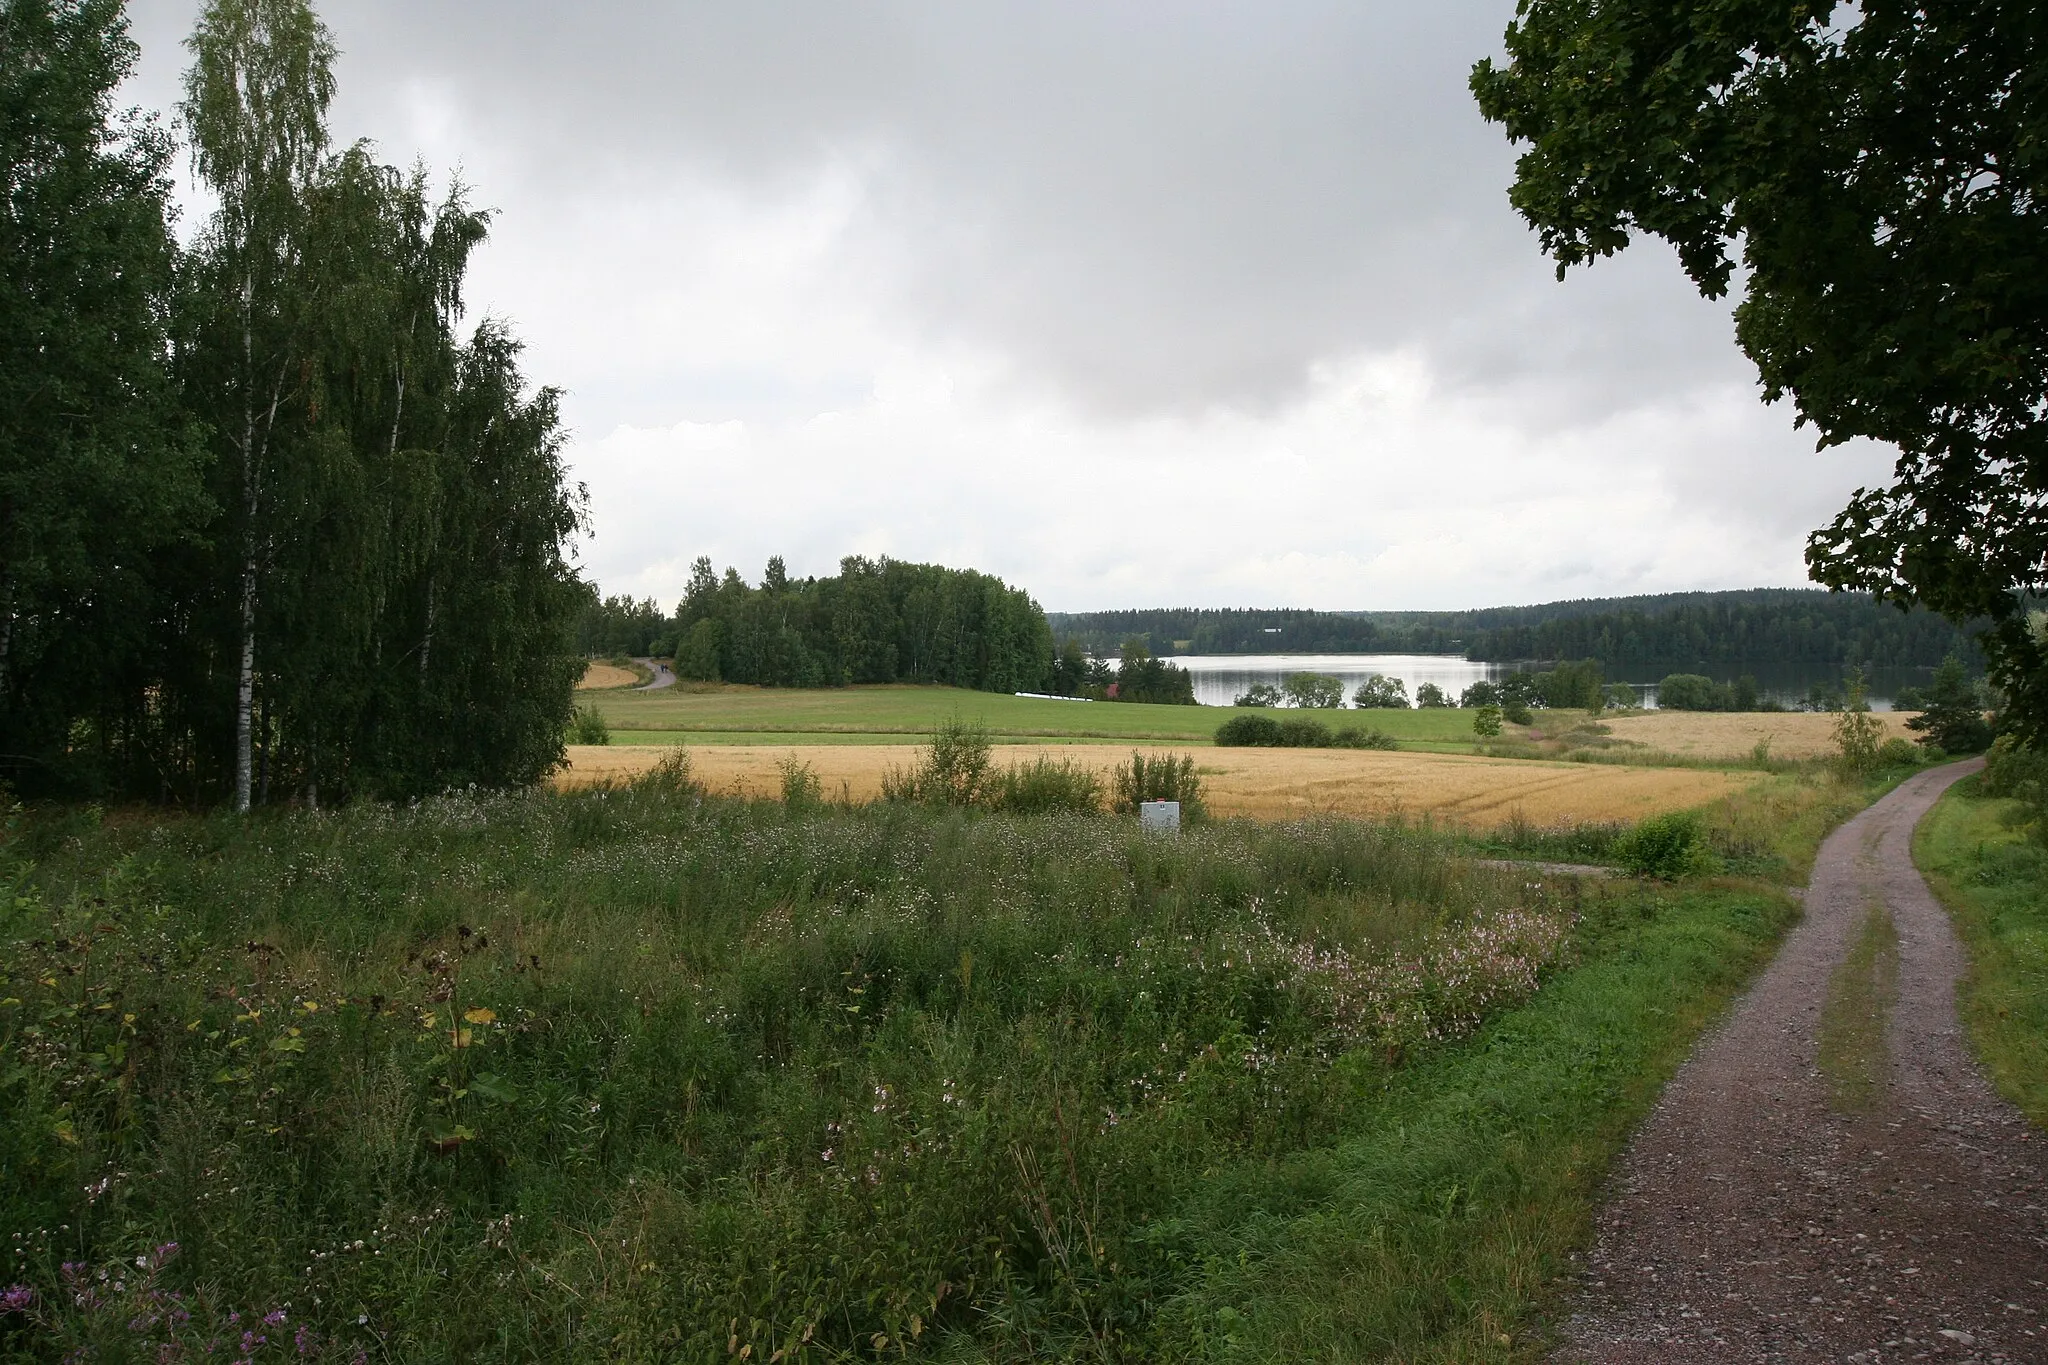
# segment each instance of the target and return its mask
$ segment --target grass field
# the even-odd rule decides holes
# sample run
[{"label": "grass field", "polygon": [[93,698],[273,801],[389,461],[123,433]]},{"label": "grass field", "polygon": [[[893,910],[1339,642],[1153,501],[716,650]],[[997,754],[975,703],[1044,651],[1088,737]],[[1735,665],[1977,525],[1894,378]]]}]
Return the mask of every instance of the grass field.
[{"label": "grass field", "polygon": [[549,1361],[1519,1360],[1542,1352],[1541,1311],[1582,1238],[1608,1162],[1697,1034],[1768,952],[1795,910],[1763,883],[1579,884],[1468,863],[1442,835],[1348,821],[1220,822],[1162,841],[1107,816],[1022,817],[904,806],[780,806],[651,779],[638,786],[233,818],[62,808],[12,820],[0,856],[0,1226],[8,1235],[0,1356],[24,1359],[197,1359],[219,1345],[239,1359]]},{"label": "grass field", "polygon": [[[1517,819],[1541,825],[1593,821],[1632,821],[1647,815],[1706,805],[1754,785],[1763,775],[1691,769],[1666,769],[1374,751],[1207,748],[1198,751],[1208,805],[1218,814],[1270,821],[1325,814],[1367,818],[1426,817],[1450,826],[1484,830]],[[696,745],[692,736],[693,773],[716,791],[758,797],[778,795],[783,764],[808,764],[827,794],[866,803],[880,797],[883,777],[892,768],[907,768],[918,755],[916,745]],[[646,772],[672,748],[574,747],[563,785],[574,786]],[[1104,774],[1128,757],[1129,747],[1094,744],[1074,747],[1067,756]],[[1044,746],[997,746],[997,765],[1027,761]]]},{"label": "grass field", "polygon": [[[846,742],[895,743],[927,734],[952,716],[986,726],[993,738],[1020,741],[1210,743],[1218,726],[1241,710],[1228,708],[1041,700],[943,687],[875,686],[806,690],[684,684],[657,692],[610,693],[592,698],[620,743],[709,742],[761,742],[755,736],[801,735],[810,743],[832,735]],[[1470,712],[1437,709],[1393,711],[1334,711],[1317,714],[1329,723],[1377,726],[1406,742],[1470,751],[1475,740]]]},{"label": "grass field", "polygon": [[2048,1129],[2048,846],[2021,824],[2026,814],[2018,802],[1980,797],[1977,777],[1960,781],[1945,794],[1916,835],[1915,858],[1948,908],[1968,950],[1972,965],[1960,992],[1961,1009],[1974,1046],[2000,1090],[2040,1126]]}]

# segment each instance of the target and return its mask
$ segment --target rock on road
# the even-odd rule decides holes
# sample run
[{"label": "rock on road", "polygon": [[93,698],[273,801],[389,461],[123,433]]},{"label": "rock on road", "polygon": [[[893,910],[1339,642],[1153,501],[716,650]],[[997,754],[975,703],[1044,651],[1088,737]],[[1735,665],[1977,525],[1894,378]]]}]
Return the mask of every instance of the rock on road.
[{"label": "rock on road", "polygon": [[[1910,1360],[2048,1362],[2048,1142],[1995,1093],[1970,1055],[1955,1008],[1955,983],[1966,961],[1948,920],[1911,861],[1913,828],[1947,786],[1979,765],[1961,763],[1919,774],[1836,831],[1818,852],[1801,922],[1756,985],[1681,1069],[1618,1165],[1557,1359],[1570,1362],[1885,1362]],[[1887,1028],[1888,1073],[1867,1113],[1835,1112],[1817,1062],[1819,1024],[1832,977],[1876,903],[1887,909],[1898,934],[1897,992]]]}]

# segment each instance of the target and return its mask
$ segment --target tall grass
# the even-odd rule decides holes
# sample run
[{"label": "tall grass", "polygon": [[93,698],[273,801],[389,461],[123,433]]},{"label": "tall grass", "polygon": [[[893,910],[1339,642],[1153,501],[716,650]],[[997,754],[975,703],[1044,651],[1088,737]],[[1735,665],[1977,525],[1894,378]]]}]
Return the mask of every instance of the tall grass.
[{"label": "tall grass", "polygon": [[690,779],[686,752],[634,786],[236,819],[57,813],[10,830],[0,914],[0,1212],[8,1237],[0,1345],[17,1355],[196,1356],[205,1344],[345,1359],[825,1360],[886,1353],[1112,1357],[1139,1352],[1195,1268],[1161,1228],[1218,1174],[1329,1146],[1391,1074],[1528,995],[1567,947],[1574,908],[1519,878],[1462,865],[1428,832],[1342,823],[1198,826],[1166,842],[1104,817],[992,815],[939,804],[828,805],[793,771],[791,804],[709,798]]}]

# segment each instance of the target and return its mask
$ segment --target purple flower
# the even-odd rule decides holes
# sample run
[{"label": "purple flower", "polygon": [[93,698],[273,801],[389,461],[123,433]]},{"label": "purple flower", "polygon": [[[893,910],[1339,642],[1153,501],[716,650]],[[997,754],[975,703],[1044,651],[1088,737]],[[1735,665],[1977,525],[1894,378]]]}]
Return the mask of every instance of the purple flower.
[{"label": "purple flower", "polygon": [[0,1292],[0,1313],[26,1313],[33,1304],[35,1296],[33,1290],[25,1285],[17,1284],[7,1288],[4,1292]]},{"label": "purple flower", "polygon": [[151,1254],[151,1262],[152,1268],[160,1267],[166,1263],[179,1252],[179,1244],[174,1241],[169,1241],[156,1247]]},{"label": "purple flower", "polygon": [[304,1324],[297,1328],[294,1337],[294,1341],[297,1354],[303,1356],[312,1354],[315,1340],[312,1332]]},{"label": "purple flower", "polygon": [[276,1309],[265,1315],[262,1321],[267,1326],[277,1326],[283,1324],[286,1320],[286,1312],[281,1309]]}]

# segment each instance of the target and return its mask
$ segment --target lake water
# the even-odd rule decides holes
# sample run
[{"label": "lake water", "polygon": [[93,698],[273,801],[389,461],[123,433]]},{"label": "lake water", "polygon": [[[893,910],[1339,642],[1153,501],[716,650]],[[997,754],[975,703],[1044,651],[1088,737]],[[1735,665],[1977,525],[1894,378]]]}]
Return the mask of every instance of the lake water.
[{"label": "lake water", "polygon": [[[1365,678],[1375,673],[1402,680],[1411,700],[1422,682],[1434,682],[1454,699],[1471,683],[1514,671],[1518,665],[1474,662],[1457,655],[1399,654],[1171,656],[1166,660],[1190,671],[1199,704],[1226,707],[1256,682],[1278,685],[1288,673],[1313,672],[1336,676],[1343,682],[1347,698]],[[1814,683],[1839,683],[1840,672],[1816,666],[1785,666],[1753,669],[1761,693],[1789,706],[1803,700]],[[1723,683],[1734,678],[1715,670],[1679,665],[1631,665],[1608,670],[1609,682],[1626,682],[1635,687],[1645,706],[1655,708],[1658,681],[1673,672],[1703,672]],[[1873,710],[1889,710],[1898,687],[1925,684],[1933,673],[1929,668],[1871,669],[1869,680]]]}]

